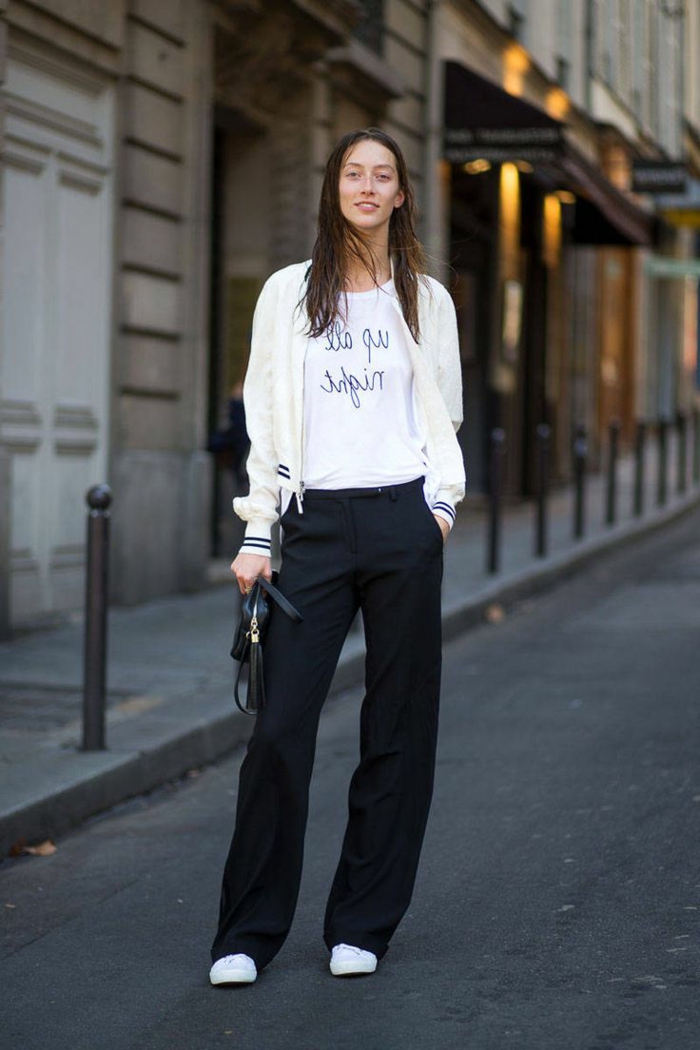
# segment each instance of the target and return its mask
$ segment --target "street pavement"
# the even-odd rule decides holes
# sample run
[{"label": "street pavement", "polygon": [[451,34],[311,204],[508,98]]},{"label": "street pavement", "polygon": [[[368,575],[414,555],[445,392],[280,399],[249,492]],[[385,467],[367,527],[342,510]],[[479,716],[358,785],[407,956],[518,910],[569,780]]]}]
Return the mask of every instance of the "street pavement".
[{"label": "street pavement", "polygon": [[296,921],[286,946],[253,987],[212,989],[207,978],[220,875],[230,835],[241,752],[59,837],[54,856],[13,858],[0,865],[2,1045],[30,1050],[310,1050],[652,1050],[694,1050],[700,1040],[698,948],[700,780],[700,509],[638,543],[609,553],[547,593],[513,603],[502,621],[478,627],[446,645],[437,784],[414,901],[376,975],[351,981],[331,978],[321,934],[323,910],[342,836],[348,780],[356,760],[359,690],[348,690],[324,711],[314,778],[304,876]]},{"label": "street pavement", "polygon": [[[233,665],[228,655],[239,600],[226,562],[219,567],[225,582],[196,594],[175,595],[132,608],[113,608],[109,614],[107,685],[107,751],[80,751],[83,624],[79,614],[54,629],[21,633],[0,646],[0,859],[23,843],[31,844],[61,834],[86,818],[224,756],[248,737],[251,721],[236,711],[231,698]],[[700,485],[688,456],[684,486],[680,484],[678,449],[671,434],[667,502],[658,507],[656,493],[659,466],[655,445],[647,446],[644,516],[633,516],[634,463],[629,457],[620,461],[617,518],[615,526],[605,525],[605,476],[589,475],[586,487],[586,536],[582,541],[572,538],[573,490],[560,487],[550,496],[547,557],[534,557],[535,517],[532,504],[506,505],[503,510],[501,571],[490,577],[486,572],[486,510],[479,498],[464,501],[446,547],[443,593],[443,628],[446,639],[483,620],[486,611],[534,593],[587,564],[592,564],[604,549],[629,542],[687,512],[700,502]],[[363,680],[363,645],[359,629],[348,638],[334,683],[334,694]]]}]

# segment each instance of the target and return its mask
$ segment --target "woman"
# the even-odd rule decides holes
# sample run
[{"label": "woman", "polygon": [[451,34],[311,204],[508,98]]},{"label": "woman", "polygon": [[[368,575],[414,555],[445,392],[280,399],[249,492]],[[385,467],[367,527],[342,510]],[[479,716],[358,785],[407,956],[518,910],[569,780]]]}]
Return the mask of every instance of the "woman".
[{"label": "woman", "polygon": [[281,504],[282,560],[279,587],[305,618],[300,626],[284,616],[273,617],[265,643],[266,708],[260,713],[241,769],[235,831],[224,873],[218,931],[212,949],[211,984],[250,983],[281,948],[291,925],[299,887],[309,788],[319,717],[345,638],[358,609],[362,610],[366,641],[366,693],[361,712],[360,762],[350,784],[348,825],[325,916],[324,935],[334,976],[373,972],[410,901],[431,798],[437,728],[441,657],[440,593],[443,546],[464,491],[464,468],[455,433],[462,416],[461,377],[454,306],[446,289],[425,275],[422,252],[414,231],[412,192],[403,155],[391,137],[376,128],[345,135],[328,160],[319,211],[319,231],[311,262],[287,267],[269,278],[257,303],[244,397],[251,449],[248,461],[250,495],[234,501],[234,510],[246,523],[245,540],[231,567],[244,594],[259,575],[270,578],[270,531]]}]

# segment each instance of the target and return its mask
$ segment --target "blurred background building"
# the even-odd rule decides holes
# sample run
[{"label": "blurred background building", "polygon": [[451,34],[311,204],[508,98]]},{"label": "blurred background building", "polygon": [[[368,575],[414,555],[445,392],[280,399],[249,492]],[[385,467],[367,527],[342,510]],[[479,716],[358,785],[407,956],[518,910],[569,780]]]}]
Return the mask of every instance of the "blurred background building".
[{"label": "blurred background building", "polygon": [[81,606],[84,575],[84,492],[103,479],[114,489],[112,597],[123,604],[204,586],[212,557],[235,553],[236,535],[229,501],[236,477],[208,449],[212,434],[226,427],[229,398],[245,372],[253,304],[264,279],[276,268],[307,257],[313,242],[316,205],[326,156],[340,133],[375,123],[394,133],[406,152],[421,208],[421,227],[433,272],[451,287],[459,310],[466,418],[461,435],[472,493],[485,490],[489,430],[502,425],[508,433],[507,488],[511,498],[527,497],[533,486],[535,426],[546,421],[553,428],[555,478],[569,477],[573,430],[585,425],[595,460],[610,419],[619,418],[628,445],[639,421],[673,420],[698,404],[698,272],[700,207],[700,0],[90,0],[0,0],[0,120],[2,132],[0,278],[0,619],[18,625]]}]

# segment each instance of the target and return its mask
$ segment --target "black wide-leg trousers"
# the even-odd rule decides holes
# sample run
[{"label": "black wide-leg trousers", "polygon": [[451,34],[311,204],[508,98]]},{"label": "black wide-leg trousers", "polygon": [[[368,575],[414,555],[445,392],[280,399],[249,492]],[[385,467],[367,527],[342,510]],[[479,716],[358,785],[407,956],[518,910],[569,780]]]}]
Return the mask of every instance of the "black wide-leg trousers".
[{"label": "black wide-leg trousers", "polygon": [[224,871],[218,930],[211,950],[214,961],[228,954],[247,953],[261,969],[279,952],[291,926],[300,884],[309,790],[319,718],[345,639],[358,608],[362,610],[366,642],[365,696],[361,709],[360,760],[350,783],[348,823],[325,914],[324,938],[328,947],[345,942],[383,956],[393,933],[410,903],[433,787],[441,665],[441,620],[442,534],[422,494],[423,478],[408,483],[379,489],[307,491],[301,514],[294,499],[282,518],[283,536],[279,587],[305,618],[297,625],[277,610],[271,620],[265,643],[265,679],[267,706],[260,712],[241,768],[235,829]]}]

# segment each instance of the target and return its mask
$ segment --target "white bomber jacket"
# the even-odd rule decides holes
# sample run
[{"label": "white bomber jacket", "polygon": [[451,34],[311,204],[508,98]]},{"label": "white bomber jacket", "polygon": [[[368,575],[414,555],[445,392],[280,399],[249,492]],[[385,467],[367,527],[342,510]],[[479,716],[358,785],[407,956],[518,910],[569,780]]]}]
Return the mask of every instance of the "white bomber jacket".
[{"label": "white bomber jacket", "polygon": [[[302,302],[309,265],[309,261],[279,270],[266,281],[257,302],[253,322],[250,358],[244,385],[246,424],[251,443],[247,466],[250,483],[250,495],[233,499],[234,512],[247,523],[241,553],[270,554],[271,529],[278,516],[281,488],[294,494],[303,513],[303,424],[304,366],[308,337],[308,319]],[[420,343],[416,344],[405,321],[398,300],[392,300],[403,325],[414,374],[416,400],[425,417],[427,432],[427,453],[433,474],[426,479],[426,494],[432,510],[453,525],[456,505],[463,497],[465,488],[464,464],[455,433],[462,421],[462,391],[460,358],[454,305],[448,291],[431,277],[418,281]]]}]

